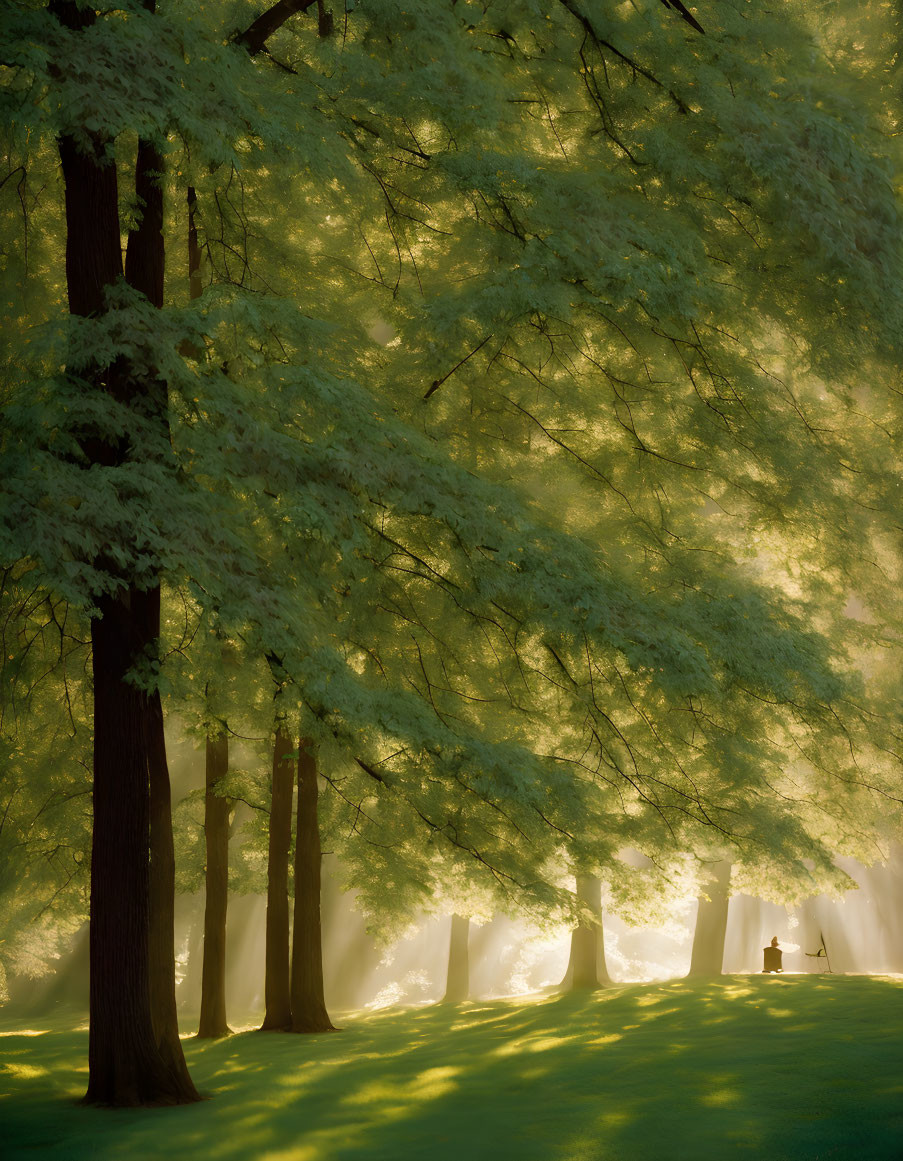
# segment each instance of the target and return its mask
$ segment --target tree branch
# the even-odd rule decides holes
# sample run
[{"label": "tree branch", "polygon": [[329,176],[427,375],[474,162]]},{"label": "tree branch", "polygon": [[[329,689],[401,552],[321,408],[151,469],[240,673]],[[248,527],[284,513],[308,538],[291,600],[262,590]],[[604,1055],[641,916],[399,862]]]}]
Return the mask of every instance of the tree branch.
[{"label": "tree branch", "polygon": [[314,4],[315,0],[280,0],[264,12],[242,33],[236,37],[236,42],[244,46],[252,57],[264,49],[267,40],[285,24],[292,15],[305,12]]},{"label": "tree branch", "polygon": [[660,0],[665,6],[678,12],[680,16],[698,32],[704,35],[705,31],[701,25],[689,11],[680,0]]}]

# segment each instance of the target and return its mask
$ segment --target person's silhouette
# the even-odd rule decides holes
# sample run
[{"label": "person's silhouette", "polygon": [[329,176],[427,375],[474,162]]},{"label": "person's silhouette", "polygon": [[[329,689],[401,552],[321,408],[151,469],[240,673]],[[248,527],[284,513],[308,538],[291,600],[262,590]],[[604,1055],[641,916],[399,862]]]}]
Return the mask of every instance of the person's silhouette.
[{"label": "person's silhouette", "polygon": [[774,972],[782,972],[782,951],[778,945],[778,941],[777,937],[773,937],[770,946],[763,949],[764,953],[764,960],[763,973]]}]

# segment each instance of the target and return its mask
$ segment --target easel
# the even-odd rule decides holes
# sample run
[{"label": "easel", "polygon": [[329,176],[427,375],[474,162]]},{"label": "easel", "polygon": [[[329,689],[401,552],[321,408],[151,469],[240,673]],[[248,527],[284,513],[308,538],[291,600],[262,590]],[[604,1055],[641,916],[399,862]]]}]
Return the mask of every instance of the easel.
[{"label": "easel", "polygon": [[805,953],[807,957],[814,958],[825,958],[827,965],[827,974],[834,974],[832,969],[830,963],[823,934],[820,932],[820,937],[821,945],[816,953]]}]

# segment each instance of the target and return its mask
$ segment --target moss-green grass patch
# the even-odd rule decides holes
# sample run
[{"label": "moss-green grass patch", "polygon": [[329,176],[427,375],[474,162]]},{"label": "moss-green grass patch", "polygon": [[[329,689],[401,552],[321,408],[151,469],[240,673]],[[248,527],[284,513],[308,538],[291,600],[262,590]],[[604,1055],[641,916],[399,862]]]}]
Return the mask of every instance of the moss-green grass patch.
[{"label": "moss-green grass patch", "polygon": [[245,1032],[219,1042],[184,1041],[192,1075],[210,1101],[175,1109],[104,1110],[79,1106],[86,1082],[87,1031],[60,1017],[23,1026],[8,1015],[0,1027],[0,1155],[9,1158],[229,1161],[498,1161],[729,1161],[900,1161],[903,1156],[903,979],[815,976],[736,976],[705,984],[686,981],[616,987],[596,994],[348,1014],[341,1033],[316,1036]]}]

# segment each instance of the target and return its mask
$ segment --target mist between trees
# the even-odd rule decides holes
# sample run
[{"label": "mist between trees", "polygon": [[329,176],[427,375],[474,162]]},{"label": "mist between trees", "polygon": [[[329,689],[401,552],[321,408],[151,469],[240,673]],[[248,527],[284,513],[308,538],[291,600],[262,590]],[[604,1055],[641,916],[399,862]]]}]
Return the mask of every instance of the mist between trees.
[{"label": "mist between trees", "polygon": [[[174,891],[185,876],[206,879],[202,1033],[226,1034],[223,961],[229,878],[267,892],[264,1028],[328,1031],[320,951],[320,852],[333,852],[372,927],[386,937],[426,911],[458,916],[448,999],[460,999],[467,919],[499,914],[575,931],[567,979],[576,987],[603,981],[598,906],[636,923],[654,922],[675,898],[742,892],[785,905],[851,886],[838,857],[880,864],[899,835],[899,348],[901,318],[895,7],[790,2],[777,16],[736,1],[693,10],[652,0],[615,6],[572,0],[397,4],[125,2],[111,9],[7,0],[3,7],[3,339],[0,874],[5,970],[40,972],[90,912],[90,1102],[114,1106],[196,1100],[179,1044],[174,976]],[[172,807],[163,723],[174,718],[207,755],[204,791]],[[257,739],[266,756],[235,764],[237,740]]]}]

